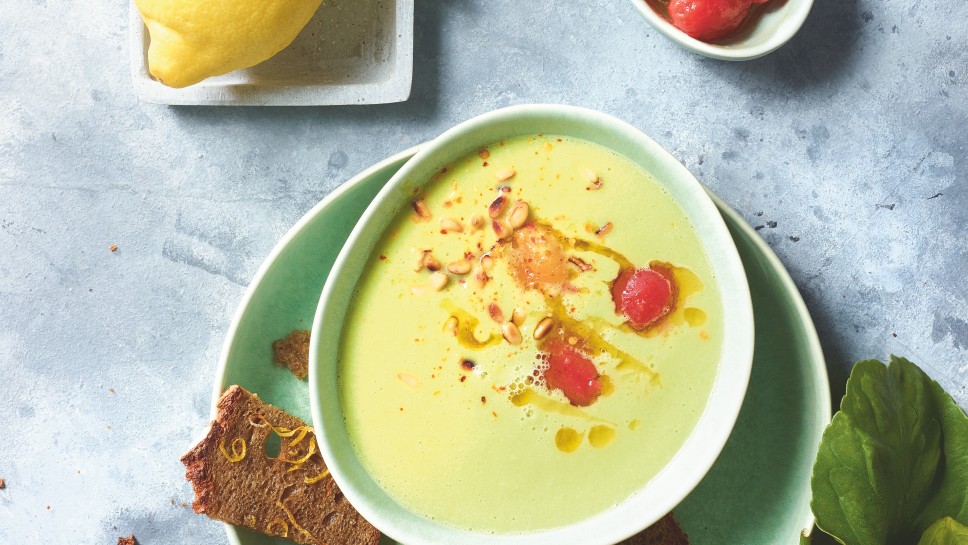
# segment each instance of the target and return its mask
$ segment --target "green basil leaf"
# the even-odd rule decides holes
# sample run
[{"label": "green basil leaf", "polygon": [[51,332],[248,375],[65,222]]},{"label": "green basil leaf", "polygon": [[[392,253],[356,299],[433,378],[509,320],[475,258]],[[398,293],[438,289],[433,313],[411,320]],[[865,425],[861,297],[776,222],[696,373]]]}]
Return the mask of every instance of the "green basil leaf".
[{"label": "green basil leaf", "polygon": [[846,545],[908,545],[915,542],[922,532],[918,528],[918,519],[934,488],[941,454],[941,423],[928,378],[918,367],[904,359],[893,358],[889,367],[873,359],[856,363],[851,373],[841,408],[823,434],[811,482],[813,494],[811,505],[819,528]]},{"label": "green basil leaf", "polygon": [[968,527],[961,524],[950,517],[945,517],[937,521],[926,530],[917,545],[968,545]]},{"label": "green basil leaf", "polygon": [[943,517],[951,517],[963,524],[968,525],[968,417],[947,392],[936,383],[932,382],[932,391],[935,402],[941,413],[943,457],[937,490],[922,513],[919,526],[923,528]]}]

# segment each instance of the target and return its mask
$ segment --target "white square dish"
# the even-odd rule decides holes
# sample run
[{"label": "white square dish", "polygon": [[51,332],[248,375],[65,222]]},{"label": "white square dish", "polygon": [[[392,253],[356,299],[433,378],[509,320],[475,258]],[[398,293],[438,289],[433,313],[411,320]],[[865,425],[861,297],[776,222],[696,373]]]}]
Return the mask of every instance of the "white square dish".
[{"label": "white square dish", "polygon": [[369,104],[400,102],[409,98],[412,79],[414,0],[326,0],[309,23],[289,46],[270,59],[250,68],[207,79],[195,85],[181,89],[170,88],[153,79],[148,71],[147,54],[150,38],[137,9],[132,2],[130,10],[130,61],[133,85],[138,97],[148,102],[175,105],[217,105],[284,106]]}]

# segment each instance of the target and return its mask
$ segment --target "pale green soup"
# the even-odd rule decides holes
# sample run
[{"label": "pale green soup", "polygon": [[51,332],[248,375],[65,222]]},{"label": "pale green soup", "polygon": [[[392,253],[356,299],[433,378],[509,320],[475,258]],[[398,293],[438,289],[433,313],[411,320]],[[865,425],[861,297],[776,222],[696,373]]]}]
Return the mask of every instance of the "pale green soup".
[{"label": "pale green soup", "polygon": [[[696,233],[680,208],[647,172],[622,156],[587,141],[543,135],[501,141],[444,168],[415,198],[415,206],[396,218],[376,248],[361,279],[345,325],[339,363],[341,401],[350,438],[364,466],[398,503],[422,516],[463,529],[500,533],[525,532],[571,524],[614,506],[648,482],[670,461],[697,423],[709,395],[721,349],[723,317],[717,283]],[[617,312],[609,287],[625,261],[642,268],[657,263],[674,274],[678,293],[674,310],[647,331],[634,331]],[[585,351],[600,375],[601,394],[588,406],[573,405],[560,389],[549,389],[541,377],[545,366],[535,328],[548,317],[552,334]],[[530,290],[514,264],[513,234],[500,241],[488,208],[498,195],[504,195],[509,205],[491,207],[502,230],[540,225],[568,259],[568,268],[552,271],[566,280]],[[520,200],[529,205],[527,224],[520,225]]]}]

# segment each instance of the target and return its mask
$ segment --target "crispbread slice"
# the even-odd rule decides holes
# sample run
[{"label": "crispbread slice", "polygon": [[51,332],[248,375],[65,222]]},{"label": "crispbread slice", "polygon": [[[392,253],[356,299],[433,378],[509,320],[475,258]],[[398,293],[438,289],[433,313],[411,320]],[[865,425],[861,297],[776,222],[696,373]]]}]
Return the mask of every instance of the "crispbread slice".
[{"label": "crispbread slice", "polygon": [[[180,459],[187,466],[186,477],[192,483],[196,496],[192,506],[196,512],[230,524],[248,527],[267,534],[287,538],[303,545],[377,545],[381,533],[354,510],[335,485],[317,449],[313,429],[296,417],[263,402],[255,395],[236,385],[228,388],[218,401],[218,412],[206,436]],[[271,433],[280,438],[278,458],[265,454],[265,444]]]},{"label": "crispbread slice", "polygon": [[644,531],[620,543],[619,545],[689,545],[688,537],[682,530],[672,513],[669,513]]}]

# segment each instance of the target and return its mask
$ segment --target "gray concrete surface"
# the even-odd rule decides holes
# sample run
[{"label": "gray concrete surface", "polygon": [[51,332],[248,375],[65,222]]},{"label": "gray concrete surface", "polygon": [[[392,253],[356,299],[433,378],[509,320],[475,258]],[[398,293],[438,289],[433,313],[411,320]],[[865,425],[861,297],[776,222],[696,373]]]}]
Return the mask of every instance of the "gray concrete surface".
[{"label": "gray concrete surface", "polygon": [[0,409],[0,474],[8,483],[0,493],[0,544],[111,544],[133,531],[143,544],[226,543],[221,527],[181,506],[192,498],[178,458],[207,420],[212,376],[224,334],[247,283],[274,243],[305,211],[348,177],[386,155],[430,138],[463,119],[498,107],[525,102],[563,102],[595,108],[623,117],[651,135],[750,221],[786,264],[806,298],[822,338],[837,398],[852,361],[895,353],[911,357],[968,407],[968,4],[958,0],[819,0],[800,35],[776,53],[756,61],[730,65],[688,54],[653,31],[625,0],[452,0],[418,0],[414,87],[410,102],[384,106],[281,109],[169,107],[140,103],[132,96],[127,57],[127,9],[125,1],[8,0],[0,3]]}]

